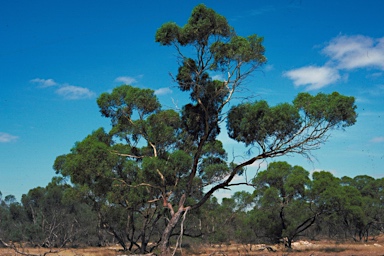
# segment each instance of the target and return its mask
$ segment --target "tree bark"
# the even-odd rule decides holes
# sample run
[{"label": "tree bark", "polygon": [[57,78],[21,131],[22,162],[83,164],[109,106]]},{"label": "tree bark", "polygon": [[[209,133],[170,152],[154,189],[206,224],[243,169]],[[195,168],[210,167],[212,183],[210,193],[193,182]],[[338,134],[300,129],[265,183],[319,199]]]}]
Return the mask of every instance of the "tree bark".
[{"label": "tree bark", "polygon": [[184,207],[180,207],[176,213],[172,216],[169,222],[162,235],[161,244],[160,243],[161,255],[164,256],[168,256],[172,255],[170,248],[170,242],[169,244],[170,237],[176,225],[180,219],[185,210]]},{"label": "tree bark", "polygon": [[[184,205],[186,199],[186,195],[184,193],[180,198],[178,210],[175,213],[171,205],[168,206],[171,212],[171,218],[166,227],[162,235],[161,241],[160,244],[160,255],[165,256],[170,256],[172,255],[170,247],[170,239],[172,232],[183,214],[189,207],[185,208]],[[164,204],[168,205],[166,202]]]}]

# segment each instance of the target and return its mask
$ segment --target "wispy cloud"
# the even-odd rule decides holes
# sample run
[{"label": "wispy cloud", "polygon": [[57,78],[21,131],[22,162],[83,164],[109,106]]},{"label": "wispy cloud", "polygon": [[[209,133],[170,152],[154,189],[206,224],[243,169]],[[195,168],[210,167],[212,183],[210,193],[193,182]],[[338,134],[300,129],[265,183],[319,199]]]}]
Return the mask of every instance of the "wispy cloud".
[{"label": "wispy cloud", "polygon": [[379,84],[377,85],[368,87],[363,87],[359,89],[360,95],[356,97],[356,102],[363,103],[372,103],[376,100],[382,101],[381,98],[384,94],[384,84]]},{"label": "wispy cloud", "polygon": [[369,111],[364,111],[360,113],[359,112],[359,116],[374,117],[379,117],[384,116],[384,111],[371,111],[367,110]]},{"label": "wispy cloud", "polygon": [[173,92],[170,88],[166,87],[164,88],[160,88],[156,90],[155,91],[155,95],[162,95],[171,94]]},{"label": "wispy cloud", "polygon": [[91,98],[95,96],[96,95],[94,92],[87,88],[72,85],[66,84],[61,84],[56,82],[52,79],[46,79],[37,78],[30,80],[31,83],[38,84],[38,88],[42,88],[53,87],[54,85],[57,89],[55,91],[56,94],[62,96],[64,99],[73,100]]},{"label": "wispy cloud", "polygon": [[365,89],[361,92],[369,94],[371,96],[378,97],[384,95],[384,84],[379,84],[381,85],[377,85],[374,87]]},{"label": "wispy cloud", "polygon": [[372,80],[372,78],[375,79],[382,77],[384,73],[382,72],[375,72],[371,74],[369,74],[368,73],[367,78],[371,78]]},{"label": "wispy cloud", "polygon": [[335,62],[337,68],[342,69],[346,69],[348,70],[358,68],[377,68],[384,71],[384,38],[375,39],[370,37],[359,35],[353,36],[339,36],[331,40],[328,45],[324,48],[322,52],[329,57]]},{"label": "wispy cloud", "polygon": [[375,143],[384,143],[384,136],[380,136],[382,137],[375,137],[370,140],[370,142]]},{"label": "wispy cloud", "polygon": [[18,136],[15,136],[7,133],[1,132],[0,133],[0,143],[6,143],[16,141],[18,138]]},{"label": "wispy cloud", "polygon": [[268,6],[263,6],[256,9],[251,9],[243,10],[245,11],[241,14],[233,17],[232,20],[245,19],[243,18],[258,16],[267,15],[274,12],[278,11],[278,7],[277,9],[276,6],[272,5],[266,5]]},{"label": "wispy cloud", "polygon": [[46,79],[36,78],[29,81],[32,83],[38,84],[39,87],[43,88],[48,87],[55,86],[58,84],[52,79]]},{"label": "wispy cloud", "polygon": [[249,14],[252,16],[257,16],[267,14],[273,12],[277,11],[276,10],[276,7],[272,5],[268,5],[270,6],[265,6],[257,9],[253,9],[249,11]]},{"label": "wispy cloud", "polygon": [[128,76],[119,76],[121,77],[117,77],[115,80],[115,82],[121,82],[125,84],[129,85],[137,83],[137,80],[135,78]]},{"label": "wispy cloud", "polygon": [[330,67],[323,66],[323,67],[312,66],[304,67],[285,72],[283,76],[287,77],[292,80],[296,87],[302,86],[306,86],[308,90],[314,90],[319,89],[337,81],[341,78],[340,77],[338,70]]},{"label": "wispy cloud", "polygon": [[264,66],[263,69],[266,73],[267,72],[271,71],[275,69],[273,65],[269,64],[268,64]]},{"label": "wispy cloud", "polygon": [[56,94],[57,94],[64,97],[65,99],[74,100],[80,99],[91,98],[95,96],[95,93],[90,90],[87,88],[70,85],[63,85],[63,86],[56,90]]},{"label": "wispy cloud", "polygon": [[[360,35],[356,35],[352,36],[339,36],[332,39],[320,52],[330,58],[325,65],[320,67],[311,65],[287,71],[282,74],[292,80],[295,86],[305,86],[307,90],[317,90],[341,80],[340,71],[349,72],[355,69],[364,68],[384,70],[384,37],[376,39]],[[344,77],[345,78],[349,77],[347,72]],[[374,73],[378,75],[382,73]]]}]

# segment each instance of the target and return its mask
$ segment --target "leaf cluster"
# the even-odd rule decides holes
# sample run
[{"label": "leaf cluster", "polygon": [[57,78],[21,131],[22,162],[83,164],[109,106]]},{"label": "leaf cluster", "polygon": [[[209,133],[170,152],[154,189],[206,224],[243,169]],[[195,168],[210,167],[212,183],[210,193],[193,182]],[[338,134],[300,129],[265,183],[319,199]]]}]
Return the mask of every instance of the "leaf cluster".
[{"label": "leaf cluster", "polygon": [[243,142],[247,145],[258,143],[264,143],[271,139],[282,140],[286,140],[292,137],[301,127],[301,119],[298,111],[296,107],[287,103],[280,104],[271,108],[266,101],[258,101],[253,103],[247,103],[232,107],[229,113],[227,125],[229,136],[239,142]]}]

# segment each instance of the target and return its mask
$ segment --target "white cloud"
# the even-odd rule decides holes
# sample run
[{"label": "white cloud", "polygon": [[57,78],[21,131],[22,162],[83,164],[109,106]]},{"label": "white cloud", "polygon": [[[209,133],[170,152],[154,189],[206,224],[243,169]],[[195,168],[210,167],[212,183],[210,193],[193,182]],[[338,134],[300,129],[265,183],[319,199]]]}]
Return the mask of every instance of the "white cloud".
[{"label": "white cloud", "polygon": [[18,137],[7,133],[1,132],[0,133],[0,143],[6,143],[14,141],[18,139]]},{"label": "white cloud", "polygon": [[57,94],[64,97],[65,99],[74,100],[78,99],[91,98],[95,96],[95,93],[90,90],[87,88],[70,85],[63,85],[63,86],[56,90],[56,94]]},{"label": "white cloud", "polygon": [[74,100],[80,99],[91,98],[95,96],[95,93],[90,90],[90,89],[82,87],[75,86],[67,84],[60,84],[56,82],[52,79],[46,79],[36,78],[29,81],[32,83],[37,83],[39,88],[45,88],[55,86],[59,88],[54,92],[57,94],[65,98],[65,99]]},{"label": "white cloud", "polygon": [[[366,68],[384,70],[384,37],[375,39],[370,37],[359,35],[352,36],[339,36],[332,39],[321,52],[330,58],[327,64],[321,67],[313,66],[307,66],[286,72],[283,75],[294,81],[294,86],[307,86],[307,90],[314,90],[322,88],[337,81],[341,78],[339,74],[339,70],[348,71],[359,68]],[[376,72],[372,76],[378,77],[383,74],[380,72]],[[348,79],[348,72],[343,77],[344,81]]]},{"label": "white cloud", "polygon": [[115,80],[115,82],[121,82],[125,84],[130,85],[138,82],[137,81],[135,78],[127,76],[119,76],[121,77],[117,77]]},{"label": "white cloud", "polygon": [[383,143],[384,141],[384,137],[382,136],[380,137],[375,137],[370,140],[370,142],[377,143]]},{"label": "white cloud", "polygon": [[49,87],[57,85],[57,83],[52,79],[46,79],[36,78],[29,81],[32,83],[38,84],[38,86],[42,88]]},{"label": "white cloud", "polygon": [[160,88],[156,90],[155,91],[155,95],[162,95],[171,94],[172,92],[173,91],[169,88],[167,87],[163,88]]},{"label": "white cloud", "polygon": [[324,48],[322,52],[331,58],[331,59],[339,69],[346,69],[348,70],[358,68],[376,68],[384,70],[384,38],[377,39],[365,36],[359,35],[353,36],[339,36],[331,40],[328,45]]},{"label": "white cloud", "polygon": [[321,67],[313,66],[304,67],[288,71],[283,74],[284,76],[289,78],[289,79],[293,80],[295,87],[303,86],[307,86],[307,90],[314,90],[322,88],[328,85],[337,81],[341,78],[337,69],[325,66]]}]

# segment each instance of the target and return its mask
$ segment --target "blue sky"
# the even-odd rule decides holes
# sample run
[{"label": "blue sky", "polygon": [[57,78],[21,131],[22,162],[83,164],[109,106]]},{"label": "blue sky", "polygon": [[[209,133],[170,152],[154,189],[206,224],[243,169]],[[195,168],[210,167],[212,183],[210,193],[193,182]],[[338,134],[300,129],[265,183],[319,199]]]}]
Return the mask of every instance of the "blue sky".
[{"label": "blue sky", "polygon": [[[258,99],[265,99],[272,105],[282,102],[291,102],[297,93],[306,91],[312,93],[337,91],[343,94],[356,97],[359,115],[356,125],[345,130],[333,132],[328,142],[319,150],[313,152],[314,157],[312,162],[300,156],[292,156],[272,160],[286,160],[292,165],[301,165],[309,171],[326,170],[339,177],[365,174],[378,178],[384,177],[384,36],[383,26],[384,22],[384,1],[365,0],[331,1],[316,0],[244,1],[115,1],[20,1],[0,1],[0,190],[4,195],[13,194],[18,199],[31,188],[46,185],[55,174],[52,165],[57,156],[69,152],[73,145],[101,126],[109,128],[109,120],[101,117],[96,102],[98,95],[124,83],[155,90],[165,108],[173,108],[186,102],[187,97],[178,91],[169,74],[178,71],[175,53],[172,48],[162,47],[154,42],[155,31],[165,22],[172,21],[184,26],[194,6],[203,3],[226,17],[239,35],[247,36],[254,33],[264,37],[268,63],[247,80],[246,85]],[[227,143],[227,149],[241,155],[245,150],[222,134],[220,138]]]}]

